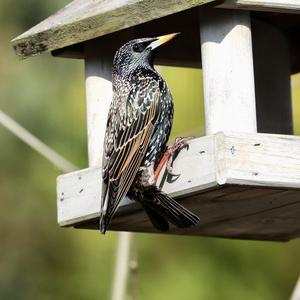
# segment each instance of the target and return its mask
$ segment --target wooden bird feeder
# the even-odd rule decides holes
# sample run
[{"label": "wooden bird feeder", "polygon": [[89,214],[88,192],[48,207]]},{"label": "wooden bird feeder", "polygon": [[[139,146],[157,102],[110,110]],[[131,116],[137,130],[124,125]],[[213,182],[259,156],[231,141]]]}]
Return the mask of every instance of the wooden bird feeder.
[{"label": "wooden bird feeder", "polygon": [[[137,37],[156,36],[173,32],[184,33],[159,52],[156,63],[163,65],[195,67],[203,70],[206,136],[191,141],[189,151],[180,153],[174,164],[175,171],[183,174],[173,183],[163,182],[163,189],[201,217],[199,225],[184,231],[172,226],[170,233],[194,235],[267,240],[287,240],[300,236],[300,138],[293,135],[290,76],[300,70],[300,2],[296,0],[239,0],[217,1],[211,0],[161,1],[133,0],[129,1],[75,0],[64,8],[12,41],[15,52],[23,58],[51,50],[53,56],[85,59],[89,164],[89,168],[57,177],[58,223],[62,226],[73,226],[77,228],[98,228],[98,219],[100,212],[102,146],[108,107],[112,97],[111,76],[112,59],[117,48],[127,41]],[[155,231],[144,212],[138,204],[123,200],[110,229],[124,231],[151,232]]]}]

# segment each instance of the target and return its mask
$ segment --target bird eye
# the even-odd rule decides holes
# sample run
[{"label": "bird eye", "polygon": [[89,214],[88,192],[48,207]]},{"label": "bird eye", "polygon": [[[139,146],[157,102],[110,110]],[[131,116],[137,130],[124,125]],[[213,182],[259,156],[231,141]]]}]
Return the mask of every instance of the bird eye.
[{"label": "bird eye", "polygon": [[141,52],[146,48],[145,45],[144,45],[140,43],[138,44],[134,44],[133,47],[134,52],[139,52],[140,53]]}]

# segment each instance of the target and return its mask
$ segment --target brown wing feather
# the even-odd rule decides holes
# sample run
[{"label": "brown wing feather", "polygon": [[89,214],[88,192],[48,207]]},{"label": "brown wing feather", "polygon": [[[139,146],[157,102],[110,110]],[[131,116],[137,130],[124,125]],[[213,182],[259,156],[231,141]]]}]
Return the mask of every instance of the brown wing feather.
[{"label": "brown wing feather", "polygon": [[115,212],[121,200],[127,193],[134,180],[146,151],[153,131],[154,124],[159,112],[159,87],[157,82],[145,78],[138,81],[135,89],[131,89],[126,95],[120,95],[117,91],[114,95],[114,98],[110,110],[105,138],[105,143],[103,159],[103,177],[102,210],[106,208],[105,217],[107,225]]}]

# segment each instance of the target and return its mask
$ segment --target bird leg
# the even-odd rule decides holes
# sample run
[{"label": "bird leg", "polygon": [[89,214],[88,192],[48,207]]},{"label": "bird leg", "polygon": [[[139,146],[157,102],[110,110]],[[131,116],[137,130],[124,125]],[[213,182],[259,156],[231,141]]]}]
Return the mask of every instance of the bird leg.
[{"label": "bird leg", "polygon": [[169,175],[174,176],[178,178],[181,174],[174,174],[173,171],[173,163],[176,158],[182,149],[189,149],[188,141],[195,138],[190,136],[188,137],[177,137],[172,145],[168,146],[159,163],[155,170],[154,175],[155,182],[156,182],[163,167],[167,162],[166,169]]}]

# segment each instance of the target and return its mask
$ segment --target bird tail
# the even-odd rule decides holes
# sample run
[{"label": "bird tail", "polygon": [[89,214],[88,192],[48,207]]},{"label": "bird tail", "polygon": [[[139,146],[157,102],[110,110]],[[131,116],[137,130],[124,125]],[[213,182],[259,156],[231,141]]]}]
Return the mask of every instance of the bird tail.
[{"label": "bird tail", "polygon": [[145,210],[154,227],[161,231],[166,231],[170,228],[168,222],[169,222],[180,228],[188,228],[197,224],[199,220],[198,216],[194,214],[163,192],[155,186],[153,186],[148,190],[144,192],[142,199],[137,199],[141,203]]},{"label": "bird tail", "polygon": [[102,212],[100,216],[99,226],[100,232],[103,234],[105,234],[107,229],[107,222],[105,218],[105,216]]}]

